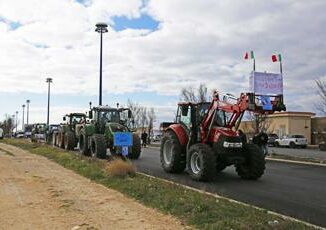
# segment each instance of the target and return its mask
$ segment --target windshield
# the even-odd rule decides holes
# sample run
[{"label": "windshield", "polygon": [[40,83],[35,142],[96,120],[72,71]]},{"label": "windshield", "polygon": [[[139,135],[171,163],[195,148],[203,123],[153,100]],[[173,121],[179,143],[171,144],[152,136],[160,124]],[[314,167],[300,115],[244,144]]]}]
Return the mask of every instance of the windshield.
[{"label": "windshield", "polygon": [[72,116],[71,119],[72,122],[75,123],[79,123],[83,120],[85,120],[83,116]]},{"label": "windshield", "polygon": [[224,127],[225,127],[226,123],[226,119],[225,112],[221,110],[217,110],[217,112],[216,112],[214,120],[217,126]]},{"label": "windshield", "polygon": [[105,122],[114,122],[118,123],[120,120],[120,115],[118,111],[103,111],[99,112],[99,118],[103,120]]}]

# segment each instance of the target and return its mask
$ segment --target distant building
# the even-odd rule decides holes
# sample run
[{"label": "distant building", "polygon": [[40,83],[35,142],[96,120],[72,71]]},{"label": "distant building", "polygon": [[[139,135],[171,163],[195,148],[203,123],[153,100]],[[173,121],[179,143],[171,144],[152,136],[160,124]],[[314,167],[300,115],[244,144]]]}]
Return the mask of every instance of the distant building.
[{"label": "distant building", "polygon": [[[307,139],[309,144],[314,143],[312,144],[317,144],[312,134],[313,132],[312,124],[318,123],[317,126],[322,123],[321,121],[317,122],[313,120],[317,118],[312,118],[316,114],[309,112],[294,112],[288,111],[286,112],[279,112],[269,115],[266,120],[267,126],[266,124],[267,133],[276,133],[280,137],[290,134],[297,134],[304,135]],[[253,128],[252,130],[253,125],[252,121],[243,121],[240,125],[239,129],[243,129],[242,130],[251,137],[253,134]],[[324,128],[326,132],[326,117],[324,123]]]}]

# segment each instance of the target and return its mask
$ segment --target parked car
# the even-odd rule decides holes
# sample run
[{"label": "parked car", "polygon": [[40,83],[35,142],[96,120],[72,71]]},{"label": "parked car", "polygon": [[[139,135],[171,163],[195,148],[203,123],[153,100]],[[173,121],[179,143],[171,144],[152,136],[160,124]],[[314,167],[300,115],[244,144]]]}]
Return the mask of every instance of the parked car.
[{"label": "parked car", "polygon": [[307,144],[307,138],[306,138],[302,135],[289,135],[281,138],[276,139],[275,142],[275,146],[278,147],[288,147],[292,148],[299,147],[306,148]]},{"label": "parked car", "polygon": [[15,137],[18,138],[24,138],[24,132],[23,131],[19,131],[17,132]]},{"label": "parked car", "polygon": [[279,138],[277,134],[273,133],[269,134],[268,135],[268,143],[267,141],[268,146],[275,146],[275,140]]}]

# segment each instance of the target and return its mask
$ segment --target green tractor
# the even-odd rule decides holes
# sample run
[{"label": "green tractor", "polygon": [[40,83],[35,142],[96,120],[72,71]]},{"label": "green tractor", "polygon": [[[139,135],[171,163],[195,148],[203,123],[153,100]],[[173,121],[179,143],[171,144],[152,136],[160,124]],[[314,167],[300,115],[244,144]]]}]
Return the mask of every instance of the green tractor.
[{"label": "green tractor", "polygon": [[[83,155],[95,157],[103,159],[106,158],[107,152],[107,148],[109,148],[112,155],[121,154],[121,148],[114,146],[114,133],[118,132],[120,133],[129,132],[134,132],[133,126],[134,122],[132,118],[132,113],[130,109],[126,108],[114,108],[106,106],[99,106],[97,107],[92,107],[89,112],[89,116],[90,122],[83,125],[78,134],[79,138],[79,150]],[[139,136],[134,133],[132,135],[132,146],[128,146],[128,157],[131,159],[139,159],[141,152],[141,144]]]},{"label": "green tractor", "polygon": [[86,122],[86,114],[82,113],[69,113],[71,114],[66,114],[63,118],[64,123],[62,123],[59,127],[52,135],[52,144],[61,148],[65,148],[67,150],[74,150],[75,147],[77,147],[79,136],[78,137],[79,130]]}]

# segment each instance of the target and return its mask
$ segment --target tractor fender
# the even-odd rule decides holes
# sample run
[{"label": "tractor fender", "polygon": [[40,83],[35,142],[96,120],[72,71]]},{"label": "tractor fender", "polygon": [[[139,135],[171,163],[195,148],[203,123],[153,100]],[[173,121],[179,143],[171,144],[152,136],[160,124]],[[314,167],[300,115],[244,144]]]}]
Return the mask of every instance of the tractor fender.
[{"label": "tractor fender", "polygon": [[169,126],[165,131],[172,130],[176,135],[181,145],[183,145],[183,146],[187,145],[188,141],[188,136],[184,128],[179,124],[173,124]]}]

